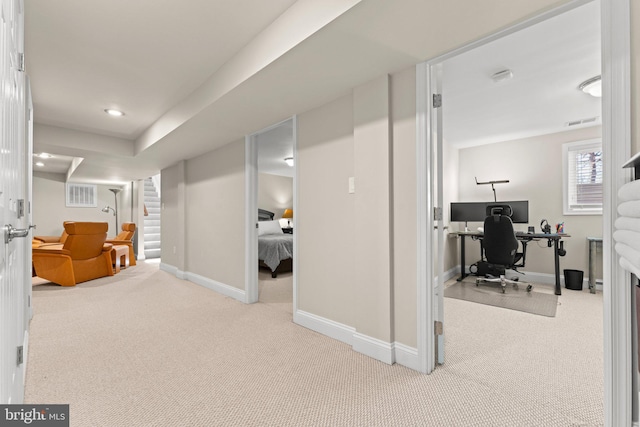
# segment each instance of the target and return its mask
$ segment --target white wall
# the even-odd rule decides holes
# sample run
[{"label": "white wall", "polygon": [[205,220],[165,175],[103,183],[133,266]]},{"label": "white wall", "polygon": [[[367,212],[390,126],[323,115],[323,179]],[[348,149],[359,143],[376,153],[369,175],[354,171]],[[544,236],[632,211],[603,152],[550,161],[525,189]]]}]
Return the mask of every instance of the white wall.
[{"label": "white wall", "polygon": [[113,192],[109,191],[109,188],[119,188],[123,189],[118,195],[118,222],[120,227],[123,222],[131,222],[131,186],[105,185],[97,185],[98,197],[97,207],[93,208],[66,207],[65,175],[34,172],[33,183],[33,221],[37,227],[33,235],[61,235],[64,221],[75,221],[108,222],[109,226],[108,236],[114,236],[118,234],[115,229],[115,218],[112,213],[104,213],[100,210],[109,204],[113,209],[115,200]]}]

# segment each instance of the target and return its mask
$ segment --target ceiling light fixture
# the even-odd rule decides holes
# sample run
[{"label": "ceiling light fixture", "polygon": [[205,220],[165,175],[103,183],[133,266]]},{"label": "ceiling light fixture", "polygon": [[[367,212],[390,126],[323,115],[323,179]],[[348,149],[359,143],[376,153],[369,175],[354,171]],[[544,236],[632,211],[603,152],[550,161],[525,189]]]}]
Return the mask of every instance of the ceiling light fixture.
[{"label": "ceiling light fixture", "polygon": [[578,89],[592,96],[597,97],[602,97],[601,76],[596,76],[585,81],[578,86]]},{"label": "ceiling light fixture", "polygon": [[42,153],[35,155],[38,157],[44,159],[52,158],[53,157],[52,155],[48,153],[42,152]]},{"label": "ceiling light fixture", "polygon": [[103,111],[108,114],[115,117],[120,117],[126,115],[122,111],[114,109],[106,109]]},{"label": "ceiling light fixture", "polygon": [[36,162],[35,165],[39,167],[43,167],[46,165],[42,162]]},{"label": "ceiling light fixture", "polygon": [[283,160],[287,163],[288,166],[293,167],[294,163],[294,161],[293,157],[288,157]]}]

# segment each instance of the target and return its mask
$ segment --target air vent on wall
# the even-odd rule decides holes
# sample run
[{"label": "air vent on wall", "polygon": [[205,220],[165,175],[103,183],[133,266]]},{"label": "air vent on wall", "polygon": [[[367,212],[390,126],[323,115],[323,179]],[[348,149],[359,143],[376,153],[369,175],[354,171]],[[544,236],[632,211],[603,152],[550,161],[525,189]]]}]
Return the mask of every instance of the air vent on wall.
[{"label": "air vent on wall", "polygon": [[598,116],[594,117],[584,119],[567,122],[566,125],[568,127],[586,124],[594,123],[598,120]]},{"label": "air vent on wall", "polygon": [[97,207],[97,185],[83,184],[67,183],[66,188],[66,207]]}]

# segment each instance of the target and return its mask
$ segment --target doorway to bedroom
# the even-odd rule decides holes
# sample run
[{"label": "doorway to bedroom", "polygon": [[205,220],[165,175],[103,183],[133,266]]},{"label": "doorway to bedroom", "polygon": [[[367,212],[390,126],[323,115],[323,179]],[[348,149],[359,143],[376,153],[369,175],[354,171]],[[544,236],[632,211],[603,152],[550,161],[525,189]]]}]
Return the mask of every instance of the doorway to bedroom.
[{"label": "doorway to bedroom", "polygon": [[291,118],[250,136],[250,144],[252,144],[256,159],[255,190],[250,197],[256,202],[257,226],[257,243],[253,252],[257,259],[256,264],[251,261],[257,270],[257,279],[249,285],[257,287],[257,301],[279,307],[292,314],[294,279],[293,263],[294,220],[294,194],[295,166],[294,158],[295,120]]}]

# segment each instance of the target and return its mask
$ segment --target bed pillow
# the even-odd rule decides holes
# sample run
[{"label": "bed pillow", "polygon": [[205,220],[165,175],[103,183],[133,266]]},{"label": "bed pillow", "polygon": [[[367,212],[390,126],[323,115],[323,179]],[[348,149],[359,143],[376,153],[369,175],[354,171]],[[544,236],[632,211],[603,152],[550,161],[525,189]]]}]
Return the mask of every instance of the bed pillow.
[{"label": "bed pillow", "polygon": [[278,220],[271,221],[258,221],[258,235],[261,236],[268,235],[283,234],[282,229]]}]

